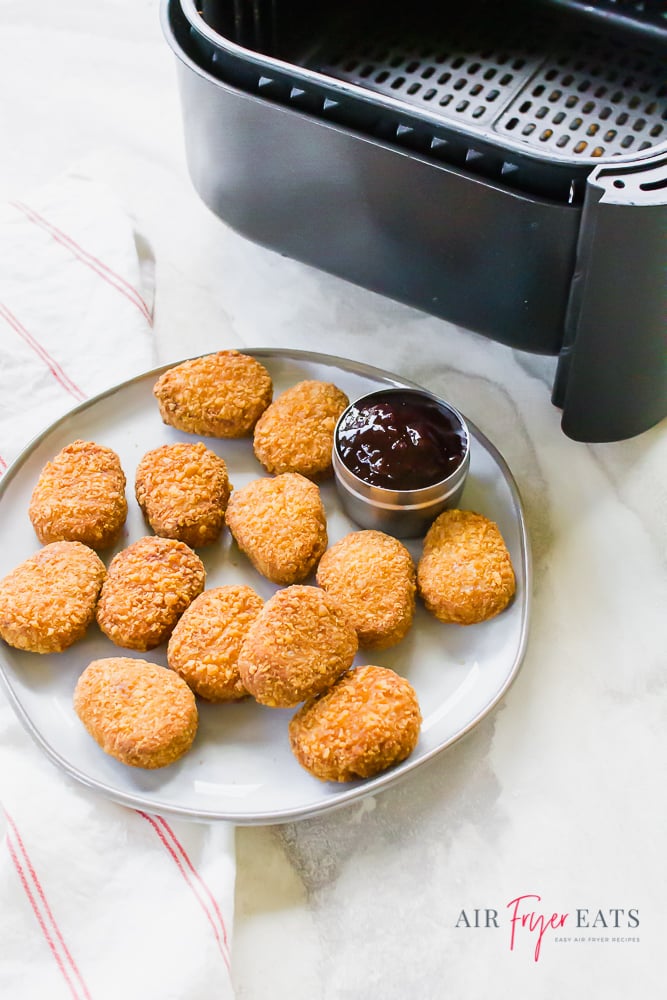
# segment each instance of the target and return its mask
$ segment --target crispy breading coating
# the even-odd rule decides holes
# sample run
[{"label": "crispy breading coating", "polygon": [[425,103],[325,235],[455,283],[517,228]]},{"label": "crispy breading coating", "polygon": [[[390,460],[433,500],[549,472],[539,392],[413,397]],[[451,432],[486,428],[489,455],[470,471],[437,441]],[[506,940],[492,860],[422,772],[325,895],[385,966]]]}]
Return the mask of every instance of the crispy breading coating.
[{"label": "crispy breading coating", "polygon": [[277,477],[259,479],[232,493],[226,512],[227,525],[239,547],[248,557],[257,570],[272,582],[285,585],[303,581],[314,569],[328,542],[325,513],[318,486],[297,473],[287,473]]},{"label": "crispy breading coating", "polygon": [[305,769],[321,780],[341,782],[371,777],[407,758],[417,745],[422,718],[416,694],[408,681],[389,669],[368,664],[346,672],[329,690],[305,703],[297,712],[289,724],[290,745],[297,760]]},{"label": "crispy breading coating", "polygon": [[195,598],[204,590],[206,573],[201,559],[181,541],[146,535],[116,555],[109,566],[107,577],[102,587],[96,613],[99,627],[117,646],[144,651],[154,648],[169,637],[180,616]]},{"label": "crispy breading coating", "polygon": [[92,549],[78,542],[58,541],[47,545],[14,569],[0,583],[0,636],[12,647],[37,653],[61,652],[83,637],[95,614],[95,607],[106,572],[103,562]]},{"label": "crispy breading coating", "polygon": [[509,553],[497,525],[482,515],[470,511],[446,510],[434,521],[424,539],[423,553],[417,568],[418,590],[428,610],[443,622],[453,622],[463,625],[479,623],[500,613],[507,607],[515,592],[515,577]]},{"label": "crispy breading coating", "polygon": [[297,585],[278,590],[266,604],[250,628],[241,648],[238,664],[241,679],[246,689],[259,703],[273,707],[290,707],[330,686],[351,665],[358,647],[356,634],[336,602],[320,588]]},{"label": "crispy breading coating", "polygon": [[364,530],[348,534],[324,553],[317,568],[317,583],[336,599],[346,614],[357,633],[360,647],[372,649],[385,649],[399,642],[409,630],[414,617],[416,584],[414,563],[408,549],[395,538],[377,530]]},{"label": "crispy breading coating", "polygon": [[97,550],[105,549],[116,541],[126,520],[128,507],[125,492],[126,481],[118,455],[109,448],[89,441],[77,440],[67,446],[44,467],[33,491],[29,507],[29,516],[39,540],[44,544],[59,540],[78,541]]},{"label": "crispy breading coating", "polygon": [[272,379],[267,369],[253,358],[234,350],[225,350],[181,363],[163,373],[156,382],[154,391],[164,423],[186,432],[220,438],[238,438],[250,435],[258,419],[271,401],[273,390]]},{"label": "crispy breading coating", "polygon": [[334,430],[338,419],[349,403],[348,397],[333,384],[314,380],[307,380],[296,384],[279,395],[261,416],[254,430],[254,450],[258,459],[269,472],[279,474],[287,472],[295,472],[311,478],[330,475]]},{"label": "crispy breading coating", "polygon": [[218,702],[237,700],[248,695],[239,676],[238,659],[241,646],[251,626],[263,608],[263,601],[250,587],[242,585],[229,585],[205,590],[186,610],[177,624],[169,641],[167,652],[169,666],[179,674],[196,694],[209,701]]},{"label": "crispy breading coating", "polygon": [[74,691],[74,709],[91,736],[106,753],[127,765],[150,769],[164,767],[176,761],[190,749],[197,731],[198,713],[194,696],[184,681],[169,669],[144,660],[125,657],[114,657],[91,662],[81,675]]},{"label": "crispy breading coating", "polygon": [[218,539],[224,526],[225,512],[231,491],[226,462],[201,442],[166,444],[150,451],[141,459],[136,472],[135,493],[137,501],[153,531],[160,536],[177,539],[194,548],[207,545]]}]

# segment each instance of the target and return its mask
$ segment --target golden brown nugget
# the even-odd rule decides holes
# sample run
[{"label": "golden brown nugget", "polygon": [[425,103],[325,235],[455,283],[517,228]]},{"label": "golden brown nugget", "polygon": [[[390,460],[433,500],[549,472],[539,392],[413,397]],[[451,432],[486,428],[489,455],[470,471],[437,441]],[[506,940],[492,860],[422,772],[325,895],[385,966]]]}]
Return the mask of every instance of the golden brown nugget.
[{"label": "golden brown nugget", "polygon": [[301,582],[311,573],[328,544],[325,512],[317,485],[298,474],[287,473],[277,477],[256,480],[232,494],[226,512],[227,524],[236,542],[258,571],[272,582],[285,585]]},{"label": "golden brown nugget", "polygon": [[279,395],[258,420],[254,433],[254,450],[257,458],[269,472],[278,474],[292,471],[311,478],[329,475],[332,471],[331,465],[334,431],[337,420],[349,403],[348,397],[333,384],[309,379],[296,384]]},{"label": "golden brown nugget", "polygon": [[141,659],[114,657],[92,661],[79,677],[74,694],[74,709],[91,736],[106,753],[127,765],[150,769],[164,767],[176,761],[190,749],[197,731],[198,715],[194,696],[184,681],[169,669]]},{"label": "golden brown nugget", "polygon": [[290,745],[297,760],[305,769],[321,780],[341,782],[370,777],[408,758],[417,744],[422,720],[416,693],[408,681],[386,668],[370,665],[348,671],[327,691],[302,705],[289,724]]},{"label": "golden brown nugget", "polygon": [[61,652],[83,637],[95,614],[95,607],[106,572],[103,562],[92,549],[78,542],[63,541],[49,544],[19,565],[0,582],[0,636],[12,647],[37,653]]},{"label": "golden brown nugget", "polygon": [[226,462],[202,443],[168,443],[145,454],[137,468],[135,488],[136,499],[153,531],[162,537],[175,538],[194,548],[210,544],[219,537],[224,525],[226,507],[231,491]]},{"label": "golden brown nugget", "polygon": [[33,491],[29,507],[29,516],[39,540],[44,544],[59,540],[78,541],[97,550],[105,549],[116,541],[126,520],[128,507],[125,492],[126,481],[118,455],[110,448],[89,441],[77,440],[67,446],[44,467]]},{"label": "golden brown nugget", "polygon": [[219,587],[204,591],[186,610],[177,624],[169,641],[167,653],[169,666],[179,674],[196,694],[209,701],[218,702],[237,700],[248,696],[239,676],[238,661],[240,649],[249,629],[263,607],[263,600],[247,585]]},{"label": "golden brown nugget", "polygon": [[358,647],[356,634],[336,602],[320,588],[296,585],[278,591],[266,604],[250,628],[242,646],[238,661],[239,674],[246,689],[259,703],[273,707],[290,707],[330,686],[351,665]]},{"label": "golden brown nugget", "polygon": [[497,525],[482,515],[470,511],[446,510],[433,522],[424,540],[423,553],[417,568],[418,589],[428,610],[442,621],[467,625],[482,622],[502,612],[515,594],[515,577],[510,557]]},{"label": "golden brown nugget", "polygon": [[407,548],[395,538],[377,530],[364,530],[348,534],[324,553],[317,568],[317,583],[337,600],[355,629],[361,647],[379,650],[395,645],[405,636],[412,624],[414,616],[416,583],[414,562]]},{"label": "golden brown nugget", "polygon": [[271,401],[273,390],[271,376],[265,367],[253,358],[233,350],[227,350],[186,361],[164,372],[156,382],[154,390],[163,422],[185,432],[220,438],[237,438],[250,435],[258,419]]},{"label": "golden brown nugget", "polygon": [[96,613],[99,627],[118,646],[143,651],[152,649],[168,638],[181,615],[194,599],[205,589],[205,569],[199,557],[181,541],[146,535],[116,555],[110,565],[101,591]]}]

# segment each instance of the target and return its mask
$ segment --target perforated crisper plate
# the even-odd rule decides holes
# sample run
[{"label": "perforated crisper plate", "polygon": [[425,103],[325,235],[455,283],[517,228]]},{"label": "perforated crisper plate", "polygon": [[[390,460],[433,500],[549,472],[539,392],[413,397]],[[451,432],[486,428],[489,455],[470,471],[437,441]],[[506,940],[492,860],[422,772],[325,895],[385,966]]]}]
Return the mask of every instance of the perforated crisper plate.
[{"label": "perforated crisper plate", "polygon": [[[498,523],[509,549],[517,577],[517,597],[502,614],[485,623],[467,627],[441,624],[420,605],[411,632],[396,647],[354,660],[390,667],[408,678],[417,692],[424,719],[418,747],[407,761],[373,779],[341,784],[319,782],[300,767],[289,748],[288,723],[294,711],[262,707],[250,699],[232,704],[199,704],[199,729],[192,750],[174,765],[153,771],[127,767],[102,752],[73,712],[72,695],[77,679],[88,662],[99,657],[130,655],[166,665],[165,644],[146,654],[118,649],[92,624],[84,639],[60,654],[38,655],[13,649],[0,640],[0,679],[16,712],[32,737],[54,764],[90,788],[127,805],[202,820],[228,820],[241,824],[277,823],[328,811],[382,790],[417,769],[477,725],[502,698],[519,670],[525,648],[530,610],[530,558],[521,502],[509,469],[492,444],[471,424],[471,465],[461,505],[480,511]],[[196,439],[163,425],[152,390],[161,369],[132,380],[76,408],[44,432],[0,479],[0,578],[39,548],[27,511],[31,493],[42,467],[65,445],[79,437],[105,444],[118,452],[128,480],[129,513],[123,536],[114,550],[103,554],[106,563],[116,551],[149,532],[132,494],[136,466],[143,453],[163,443]],[[271,370],[275,395],[304,378],[334,382],[353,399],[380,387],[411,384],[376,369],[323,355],[275,350],[249,351]],[[225,531],[217,544],[198,550],[207,570],[207,588],[240,582],[252,586],[266,601],[277,588],[256,572]],[[207,445],[224,457],[236,489],[266,473],[253,455],[252,440],[206,440]],[[356,528],[341,509],[332,481],[321,484],[330,544]],[[418,541],[408,543],[415,557],[421,548]]]},{"label": "perforated crisper plate", "polygon": [[552,17],[538,16],[528,25],[501,22],[489,27],[463,20],[448,26],[439,26],[431,37],[389,25],[374,31],[372,43],[338,39],[332,48],[326,42],[308,57],[309,68],[420,108],[425,112],[486,129],[558,156],[597,159],[644,150],[667,140],[667,56],[649,51],[645,46],[616,37],[605,37],[589,28],[575,32],[564,29]]}]

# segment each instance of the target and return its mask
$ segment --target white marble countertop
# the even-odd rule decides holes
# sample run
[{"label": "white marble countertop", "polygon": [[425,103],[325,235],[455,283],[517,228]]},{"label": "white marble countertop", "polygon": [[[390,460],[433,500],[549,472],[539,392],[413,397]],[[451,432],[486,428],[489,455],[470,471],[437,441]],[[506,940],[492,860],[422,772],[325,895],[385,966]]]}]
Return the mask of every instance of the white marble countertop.
[{"label": "white marble countertop", "polygon": [[[658,998],[665,892],[665,517],[667,509],[667,432],[664,424],[628,442],[600,445],[577,444],[564,436],[548,395],[556,361],[522,354],[255,246],[216,220],[195,195],[186,170],[174,60],[160,33],[157,0],[1,1],[0,198],[18,197],[72,166],[111,185],[152,244],[156,262],[156,339],[160,363],[233,345],[318,350],[393,370],[449,398],[498,445],[518,483],[525,505],[534,561],[533,617],[523,670],[499,708],[466,738],[394,789],[339,812],[286,826],[237,830],[238,864],[232,969],[238,998],[245,1000],[331,998],[482,997]],[[533,961],[536,931],[520,924],[511,950],[511,901],[525,894],[518,913],[572,913],[567,931],[546,930],[538,964]]]}]

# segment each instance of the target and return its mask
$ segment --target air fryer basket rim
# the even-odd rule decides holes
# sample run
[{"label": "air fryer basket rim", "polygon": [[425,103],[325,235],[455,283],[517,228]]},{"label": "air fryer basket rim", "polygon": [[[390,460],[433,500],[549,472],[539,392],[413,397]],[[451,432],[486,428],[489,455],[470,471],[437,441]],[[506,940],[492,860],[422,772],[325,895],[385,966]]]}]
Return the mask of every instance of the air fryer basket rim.
[{"label": "air fryer basket rim", "polygon": [[[179,0],[182,9],[191,26],[191,33],[215,49],[213,60],[224,60],[226,70],[235,65],[242,65],[264,75],[263,82],[267,93],[271,94],[271,83],[290,82],[295,89],[308,84],[330,92],[332,102],[339,98],[372,104],[390,114],[409,116],[405,133],[416,120],[435,128],[444,126],[483,144],[493,143],[498,150],[534,163],[589,171],[602,162],[632,162],[650,158],[663,148],[667,149],[667,113],[667,101],[663,101],[664,111],[652,124],[664,133],[664,140],[624,153],[618,149],[611,155],[568,155],[548,140],[548,146],[541,147],[541,137],[547,130],[542,131],[538,142],[516,140],[507,127],[500,133],[477,127],[472,122],[447,118],[442,111],[434,114],[424,102],[418,107],[401,99],[388,87],[370,89],[349,79],[329,75],[317,69],[249,48],[222,34],[210,26],[197,6],[197,0]],[[565,18],[584,5],[573,0],[542,0],[541,7],[555,8],[557,15]],[[537,110],[538,101],[533,101],[534,110],[528,113],[526,121],[520,116],[505,117],[505,125],[533,131],[535,124],[532,116],[548,109],[544,106]],[[646,135],[633,134],[634,125],[643,130],[646,120],[641,111],[631,123],[619,130],[628,143],[638,138],[640,145],[647,142]],[[585,137],[586,127],[597,115],[580,114],[580,104],[576,114],[581,121],[579,134],[584,140],[577,145],[593,146],[594,140]],[[516,107],[524,105],[525,84],[517,89]],[[655,30],[658,42],[667,44],[667,22],[663,31]],[[660,87],[656,77],[656,86],[660,100],[667,92],[667,86]],[[609,112],[609,97],[597,101]],[[559,117],[563,114],[558,103],[555,107]],[[627,112],[616,117],[629,119]],[[656,66],[652,65],[652,75],[656,76]],[[614,131],[618,132],[619,128],[614,121]],[[559,142],[568,138],[561,135]],[[508,163],[508,174],[513,167]],[[603,124],[596,121],[594,127]]]}]

